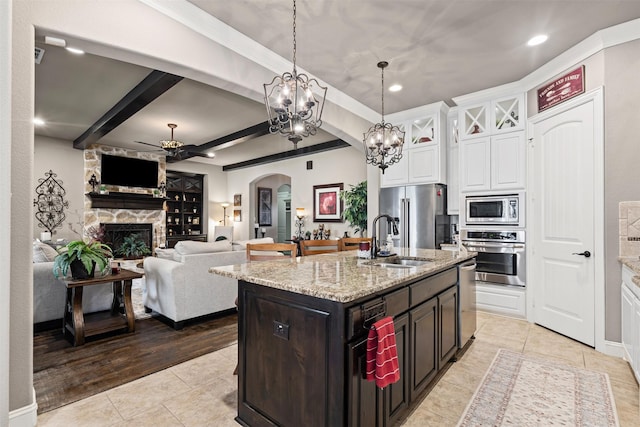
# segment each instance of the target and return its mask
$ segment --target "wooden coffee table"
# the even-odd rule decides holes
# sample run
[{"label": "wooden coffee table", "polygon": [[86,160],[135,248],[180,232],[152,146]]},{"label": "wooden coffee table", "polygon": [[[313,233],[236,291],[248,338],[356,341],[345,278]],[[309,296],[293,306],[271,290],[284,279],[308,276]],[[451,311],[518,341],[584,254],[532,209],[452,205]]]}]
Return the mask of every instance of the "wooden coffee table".
[{"label": "wooden coffee table", "polygon": [[[65,307],[63,319],[63,333],[66,337],[70,337],[74,346],[83,345],[87,337],[121,329],[125,332],[135,332],[135,318],[131,296],[132,279],[143,278],[143,274],[124,269],[119,273],[97,278],[78,280],[62,280],[67,289]],[[83,287],[113,282],[113,300],[110,313],[93,313],[85,316],[82,307]]]}]

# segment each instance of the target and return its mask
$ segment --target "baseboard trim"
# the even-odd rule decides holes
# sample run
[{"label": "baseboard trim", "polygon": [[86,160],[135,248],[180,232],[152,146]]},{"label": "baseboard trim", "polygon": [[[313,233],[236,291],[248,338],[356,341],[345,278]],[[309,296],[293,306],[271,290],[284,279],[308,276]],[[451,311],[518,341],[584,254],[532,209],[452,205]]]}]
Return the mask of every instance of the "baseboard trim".
[{"label": "baseboard trim", "polygon": [[37,422],[37,410],[38,406],[36,400],[36,396],[35,389],[32,389],[32,393],[33,395],[31,404],[15,410],[9,412],[9,427],[32,427],[36,426]]},{"label": "baseboard trim", "polygon": [[604,340],[604,344],[602,349],[596,349],[605,354],[616,357],[620,358],[624,358],[624,350],[621,343]]}]

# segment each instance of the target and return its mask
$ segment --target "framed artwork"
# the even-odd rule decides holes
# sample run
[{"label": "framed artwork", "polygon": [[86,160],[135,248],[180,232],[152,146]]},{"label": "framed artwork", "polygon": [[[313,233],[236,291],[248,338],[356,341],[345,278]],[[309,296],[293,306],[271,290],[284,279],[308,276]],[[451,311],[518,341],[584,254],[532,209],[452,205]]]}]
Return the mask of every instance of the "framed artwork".
[{"label": "framed artwork", "polygon": [[233,217],[233,221],[236,222],[241,222],[242,220],[242,213],[241,209],[234,209]]},{"label": "framed artwork", "polygon": [[242,198],[241,194],[235,194],[233,199],[233,203],[234,207],[238,207],[241,206],[241,198]]},{"label": "framed artwork", "polygon": [[258,187],[257,192],[258,221],[260,226],[271,226],[272,218],[272,192],[271,188],[266,188]]},{"label": "framed artwork", "polygon": [[343,183],[331,184],[313,186],[313,197],[314,201],[313,214],[313,222],[342,222],[343,201],[340,197],[340,193],[343,189]]}]

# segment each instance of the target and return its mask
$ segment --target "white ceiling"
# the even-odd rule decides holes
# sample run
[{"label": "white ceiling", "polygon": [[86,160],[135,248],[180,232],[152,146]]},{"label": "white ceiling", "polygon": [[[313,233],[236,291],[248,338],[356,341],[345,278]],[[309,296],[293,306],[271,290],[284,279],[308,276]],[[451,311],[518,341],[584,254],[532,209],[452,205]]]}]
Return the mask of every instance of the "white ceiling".
[{"label": "white ceiling", "polygon": [[[380,112],[380,72],[375,63],[383,59],[391,62],[385,73],[385,87],[398,82],[404,87],[401,92],[385,94],[385,113],[389,114],[442,100],[453,106],[452,98],[521,79],[550,60],[599,30],[640,17],[640,0],[393,0],[297,0],[297,65],[375,111]],[[44,33],[37,33],[35,45],[46,50],[43,60],[36,68],[36,116],[47,120],[47,126],[36,128],[36,134],[74,141],[152,70],[139,66],[92,55],[75,56],[61,48],[44,44]],[[153,144],[170,136],[169,122],[178,123],[175,138],[187,144],[199,145],[267,120],[263,104],[200,83],[185,79],[101,139],[99,143],[145,151],[154,148],[133,142],[142,141]],[[189,0],[193,4],[288,60],[292,60],[292,0]],[[221,166],[292,149],[291,142],[277,135],[267,135],[232,147],[217,150],[215,159],[196,159]],[[549,41],[541,46],[527,48],[526,40],[539,33],[549,34]],[[336,138],[322,132],[314,138],[300,143],[299,148]]]}]

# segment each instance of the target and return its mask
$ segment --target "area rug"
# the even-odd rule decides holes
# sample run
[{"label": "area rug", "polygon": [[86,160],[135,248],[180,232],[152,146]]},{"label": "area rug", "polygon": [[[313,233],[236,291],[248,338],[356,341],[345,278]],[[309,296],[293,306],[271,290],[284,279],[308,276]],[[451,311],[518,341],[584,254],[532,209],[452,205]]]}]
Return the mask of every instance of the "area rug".
[{"label": "area rug", "polygon": [[575,368],[555,361],[547,360],[507,350],[501,349],[496,356],[458,423],[458,427],[480,426],[619,426],[617,414],[608,375],[604,373]]},{"label": "area rug", "polygon": [[132,289],[132,301],[135,317],[135,318],[139,320],[151,317],[151,313],[146,313],[144,307],[142,300],[143,300],[143,296],[144,278],[140,279],[134,279]]}]

